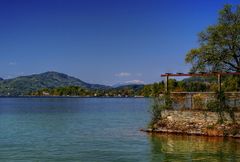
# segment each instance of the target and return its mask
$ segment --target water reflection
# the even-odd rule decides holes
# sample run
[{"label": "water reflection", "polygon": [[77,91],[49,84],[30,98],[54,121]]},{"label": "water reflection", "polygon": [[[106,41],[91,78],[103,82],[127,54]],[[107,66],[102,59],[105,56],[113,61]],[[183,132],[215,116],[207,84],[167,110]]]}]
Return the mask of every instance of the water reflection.
[{"label": "water reflection", "polygon": [[166,135],[150,135],[149,139],[151,147],[151,155],[152,153],[151,162],[160,161],[216,161],[231,161],[235,162],[240,161],[240,139],[232,139],[228,138],[228,139],[208,137],[190,136]]}]

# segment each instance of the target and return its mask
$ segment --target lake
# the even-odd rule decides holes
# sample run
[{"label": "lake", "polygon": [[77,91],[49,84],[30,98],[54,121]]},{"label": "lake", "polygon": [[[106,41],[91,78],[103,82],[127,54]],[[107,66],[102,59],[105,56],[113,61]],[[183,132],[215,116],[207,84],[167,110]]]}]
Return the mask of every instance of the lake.
[{"label": "lake", "polygon": [[67,161],[100,162],[114,161],[125,162],[135,162],[179,161],[240,161],[240,140],[236,139],[228,139],[207,137],[169,135],[151,135],[139,131],[140,128],[146,127],[150,118],[149,108],[151,103],[151,99],[139,98],[0,98],[0,161],[38,161],[42,162],[51,161]]}]

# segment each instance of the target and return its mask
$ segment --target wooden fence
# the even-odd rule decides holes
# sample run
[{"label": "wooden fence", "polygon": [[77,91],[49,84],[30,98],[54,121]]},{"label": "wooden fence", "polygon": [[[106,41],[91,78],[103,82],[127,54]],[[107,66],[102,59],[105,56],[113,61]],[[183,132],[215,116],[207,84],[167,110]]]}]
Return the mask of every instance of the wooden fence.
[{"label": "wooden fence", "polygon": [[[215,92],[171,92],[170,94],[173,101],[173,108],[176,109],[191,109],[202,110],[207,109],[207,104],[212,100],[216,100],[216,96]],[[225,92],[226,102],[225,100],[226,104],[230,107],[233,107],[240,110],[240,92]]]}]

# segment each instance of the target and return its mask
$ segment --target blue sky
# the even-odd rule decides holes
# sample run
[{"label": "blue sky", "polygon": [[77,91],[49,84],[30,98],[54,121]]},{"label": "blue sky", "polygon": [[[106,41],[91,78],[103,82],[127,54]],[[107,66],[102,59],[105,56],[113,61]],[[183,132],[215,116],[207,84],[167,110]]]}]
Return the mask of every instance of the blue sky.
[{"label": "blue sky", "polygon": [[150,83],[161,80],[160,74],[167,72],[188,72],[190,65],[186,65],[184,61],[185,56],[188,50],[197,46],[197,34],[209,25],[216,23],[218,12],[226,3],[235,4],[240,2],[236,0],[129,0],[18,0],[0,0],[0,77],[7,78],[49,71],[56,71],[68,74],[77,77],[86,82],[111,85],[120,82],[129,82]]}]

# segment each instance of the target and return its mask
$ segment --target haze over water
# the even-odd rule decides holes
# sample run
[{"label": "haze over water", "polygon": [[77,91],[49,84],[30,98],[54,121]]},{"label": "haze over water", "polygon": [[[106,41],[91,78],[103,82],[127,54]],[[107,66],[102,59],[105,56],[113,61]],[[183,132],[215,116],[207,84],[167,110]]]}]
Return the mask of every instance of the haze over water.
[{"label": "haze over water", "polygon": [[196,160],[217,161],[239,161],[240,157],[240,141],[235,139],[210,138],[190,136],[162,135],[149,135],[139,131],[140,128],[146,127],[150,118],[149,107],[151,103],[150,99],[96,98],[0,98],[0,161],[85,161],[93,162],[96,161],[130,161],[192,161]]}]

